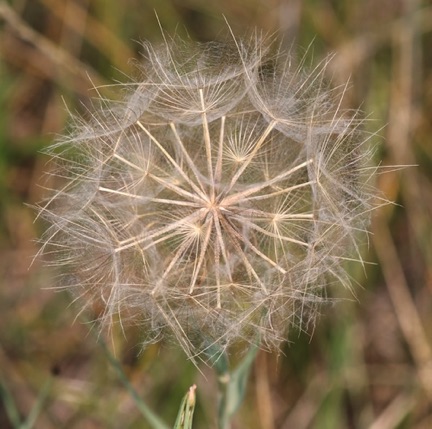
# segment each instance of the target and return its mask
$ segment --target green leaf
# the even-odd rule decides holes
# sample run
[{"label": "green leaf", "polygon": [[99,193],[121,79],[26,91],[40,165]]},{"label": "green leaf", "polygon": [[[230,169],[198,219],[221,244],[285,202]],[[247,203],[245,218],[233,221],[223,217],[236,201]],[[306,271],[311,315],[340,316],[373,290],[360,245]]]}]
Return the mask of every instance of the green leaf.
[{"label": "green leaf", "polygon": [[229,362],[227,354],[224,349],[219,345],[215,343],[208,346],[205,350],[205,355],[207,356],[209,365],[214,368],[218,376],[218,377],[222,377],[229,373]]},{"label": "green leaf", "polygon": [[14,429],[15,428],[19,428],[21,423],[20,422],[20,416],[13,397],[6,384],[2,378],[0,378],[0,396],[2,399],[3,405],[8,418]]},{"label": "green leaf", "polygon": [[257,352],[259,349],[258,344],[254,344],[237,367],[230,375],[229,371],[219,375],[219,381],[224,392],[222,396],[219,408],[219,426],[221,429],[225,429],[229,427],[229,423],[231,418],[239,408],[244,398],[251,367],[255,359]]},{"label": "green leaf", "polygon": [[36,402],[32,408],[26,420],[20,427],[20,429],[31,429],[34,425],[41,411],[51,389],[52,384],[53,380],[51,378],[46,381],[39,394]]},{"label": "green leaf", "polygon": [[192,429],[193,416],[196,400],[196,396],[195,394],[196,386],[194,385],[189,388],[189,389],[182,401],[176,421],[173,429]]},{"label": "green leaf", "polygon": [[228,404],[228,412],[231,417],[235,413],[243,401],[250,372],[251,367],[255,359],[257,353],[259,349],[258,345],[252,345],[250,349],[236,369],[232,372],[228,386],[228,390],[227,395],[229,399]]},{"label": "green leaf", "polygon": [[17,429],[29,429],[33,428],[51,389],[52,383],[52,378],[49,378],[40,391],[36,401],[25,421],[21,423],[20,415],[12,395],[8,389],[4,380],[0,380],[0,395],[3,399],[4,406],[8,417],[13,427]]}]

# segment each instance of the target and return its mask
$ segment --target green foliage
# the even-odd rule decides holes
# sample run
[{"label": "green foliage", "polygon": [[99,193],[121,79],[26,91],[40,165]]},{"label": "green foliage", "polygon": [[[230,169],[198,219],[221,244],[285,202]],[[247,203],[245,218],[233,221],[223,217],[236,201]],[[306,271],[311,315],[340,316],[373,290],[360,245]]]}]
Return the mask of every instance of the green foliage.
[{"label": "green foliage", "polygon": [[193,416],[195,407],[196,400],[195,393],[196,386],[194,384],[188,391],[184,397],[180,406],[179,413],[174,426],[174,429],[192,429]]},{"label": "green foliage", "polygon": [[7,416],[14,429],[33,429],[40,413],[43,411],[52,387],[52,379],[48,379],[42,387],[30,411],[23,421],[20,415],[15,399],[7,386],[6,382],[0,378],[0,396],[2,399]]}]

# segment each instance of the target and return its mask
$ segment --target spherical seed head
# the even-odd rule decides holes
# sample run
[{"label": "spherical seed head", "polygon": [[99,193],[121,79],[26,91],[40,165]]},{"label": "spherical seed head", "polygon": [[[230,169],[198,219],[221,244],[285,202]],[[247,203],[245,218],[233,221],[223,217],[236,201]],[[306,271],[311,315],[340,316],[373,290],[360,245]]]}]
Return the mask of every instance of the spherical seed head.
[{"label": "spherical seed head", "polygon": [[323,83],[324,65],[308,72],[294,65],[287,54],[272,51],[262,38],[256,37],[243,43],[237,41],[231,46],[215,44],[189,46],[175,40],[157,49],[147,45],[141,80],[129,85],[130,91],[121,104],[104,103],[105,107],[94,114],[91,122],[78,124],[77,131],[52,147],[52,152],[58,168],[51,173],[62,181],[40,209],[40,214],[51,223],[42,240],[45,253],[53,253],[64,274],[63,285],[74,292],[85,306],[102,304],[101,321],[110,324],[114,315],[141,322],[149,339],[158,339],[165,333],[173,335],[190,356],[196,356],[213,345],[224,348],[235,342],[262,340],[265,345],[276,346],[285,339],[290,325],[301,325],[313,318],[326,286],[333,277],[349,287],[349,277],[343,272],[342,263],[352,247],[357,253],[356,232],[365,228],[371,195],[368,188],[366,163],[371,157],[354,116],[339,107],[343,91],[328,90]]}]

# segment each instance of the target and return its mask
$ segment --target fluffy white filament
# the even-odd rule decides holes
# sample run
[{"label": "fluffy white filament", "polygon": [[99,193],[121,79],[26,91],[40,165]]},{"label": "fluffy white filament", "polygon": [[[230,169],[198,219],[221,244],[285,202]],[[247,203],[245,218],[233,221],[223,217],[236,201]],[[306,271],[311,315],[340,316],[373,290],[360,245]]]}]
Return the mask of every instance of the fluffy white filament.
[{"label": "fluffy white filament", "polygon": [[218,44],[186,45],[176,41],[157,48],[147,46],[140,80],[128,86],[128,94],[121,103],[104,102],[89,122],[77,121],[76,131],[53,146],[51,152],[58,166],[53,171],[57,186],[39,211],[50,224],[43,238],[43,252],[62,269],[63,279],[61,285],[73,291],[84,307],[102,308],[99,317],[103,323],[111,324],[114,315],[141,323],[150,341],[166,333],[173,335],[191,357],[214,344],[224,348],[237,341],[255,341],[258,337],[270,347],[285,339],[290,325],[300,325],[314,318],[317,306],[325,297],[325,285],[336,280],[349,287],[349,278],[341,266],[344,259],[361,259],[356,243],[357,231],[363,231],[367,222],[371,195],[367,179],[370,154],[354,114],[343,111],[340,106],[344,90],[328,90],[323,83],[324,64],[309,72],[294,66],[289,56],[280,52],[274,53],[264,39],[257,37],[243,43],[236,41],[233,46]]}]

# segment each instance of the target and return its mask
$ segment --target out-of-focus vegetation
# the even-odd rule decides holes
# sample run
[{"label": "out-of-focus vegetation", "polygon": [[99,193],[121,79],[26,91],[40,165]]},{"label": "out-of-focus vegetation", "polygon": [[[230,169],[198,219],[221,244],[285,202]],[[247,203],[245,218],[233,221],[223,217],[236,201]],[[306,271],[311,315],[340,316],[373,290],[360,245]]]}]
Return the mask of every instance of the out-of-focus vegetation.
[{"label": "out-of-focus vegetation", "polygon": [[[106,349],[97,344],[97,334],[80,318],[74,322],[77,309],[70,306],[69,296],[51,290],[56,281],[37,261],[29,268],[37,247],[34,241],[44,226],[33,222],[35,214],[28,206],[42,199],[46,158],[39,153],[67,124],[68,110],[83,112],[96,92],[90,88],[125,80],[135,71],[130,58],[139,58],[140,40],[161,41],[161,28],[197,40],[212,40],[225,37],[227,29],[223,14],[237,35],[256,27],[279,35],[287,46],[311,47],[307,53],[317,62],[330,52],[336,54],[328,71],[336,85],[352,79],[346,100],[347,107],[360,108],[375,121],[368,121],[369,131],[376,132],[377,161],[385,165],[418,165],[378,176],[378,186],[394,204],[385,207],[374,214],[367,268],[352,266],[352,274],[358,284],[355,298],[347,292],[347,300],[326,308],[313,333],[291,333],[291,343],[280,356],[259,352],[245,401],[232,428],[269,429],[343,429],[347,428],[396,429],[424,429],[432,427],[432,8],[432,2],[416,0],[223,0],[216,2],[204,0],[0,0],[0,428],[60,428],[81,429],[149,427],[106,356]],[[126,339],[114,332],[111,348],[137,392],[166,421],[173,425],[180,401],[190,385],[196,383],[198,400],[194,420],[195,428],[215,428],[217,382],[211,370],[203,368],[200,374],[179,350],[167,344],[155,345],[140,353],[140,328],[129,328]],[[109,87],[100,90],[110,97]]]}]

